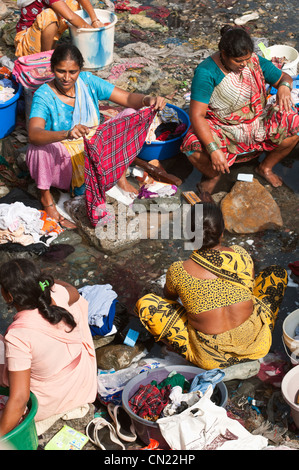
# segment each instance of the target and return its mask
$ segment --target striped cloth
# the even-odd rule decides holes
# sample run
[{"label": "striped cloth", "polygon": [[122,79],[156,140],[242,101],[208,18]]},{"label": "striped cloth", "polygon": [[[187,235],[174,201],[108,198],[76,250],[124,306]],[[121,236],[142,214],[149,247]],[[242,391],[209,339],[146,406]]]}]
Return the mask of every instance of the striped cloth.
[{"label": "striped cloth", "polygon": [[[235,161],[246,161],[256,156],[256,152],[270,151],[279,146],[285,138],[299,134],[299,116],[296,109],[290,112],[280,111],[278,107],[267,103],[267,96],[265,80],[256,54],[252,54],[251,59],[241,74],[232,72],[228,73],[220,83],[215,87],[210,100],[206,116],[213,138],[224,154],[230,167]],[[201,143],[191,126],[188,131],[181,146],[182,153],[202,152],[203,148]]]},{"label": "striped cloth", "polygon": [[88,217],[92,225],[96,226],[100,219],[106,215],[102,209],[105,202],[105,193],[114,186],[139,153],[145,141],[148,130],[156,113],[153,108],[145,108],[131,115],[107,122],[98,127],[95,134],[89,140],[84,138],[85,160],[85,192],[87,212]]}]

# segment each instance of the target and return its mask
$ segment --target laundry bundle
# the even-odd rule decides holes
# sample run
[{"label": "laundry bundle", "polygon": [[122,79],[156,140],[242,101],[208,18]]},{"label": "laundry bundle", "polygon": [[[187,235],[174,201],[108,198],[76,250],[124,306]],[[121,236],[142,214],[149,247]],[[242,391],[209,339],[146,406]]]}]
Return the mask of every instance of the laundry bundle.
[{"label": "laundry bundle", "polygon": [[79,293],[88,301],[88,321],[92,336],[104,336],[116,333],[116,328],[113,324],[116,311],[117,299],[117,295],[110,284],[98,285],[99,284],[91,286],[87,285],[79,289]]},{"label": "laundry bundle", "polygon": [[2,104],[8,101],[14,97],[16,91],[15,90],[12,80],[11,80],[7,78],[4,78],[0,80],[0,104]]},{"label": "laundry bundle", "polygon": [[165,379],[158,383],[155,379],[148,384],[144,385],[140,385],[136,393],[129,399],[129,405],[133,412],[141,418],[150,421],[154,422],[161,418],[180,413],[198,401],[204,394],[210,385],[214,389],[218,383],[224,378],[224,372],[219,369],[215,369],[201,373],[194,377],[192,381],[187,380],[184,375],[175,371],[171,372]]},{"label": "laundry bundle", "polygon": [[177,188],[175,185],[159,182],[154,181],[153,183],[149,183],[142,186],[139,191],[138,195],[138,199],[148,199],[160,197],[168,197],[172,196],[177,193]]},{"label": "laundry bundle", "polygon": [[185,132],[186,128],[186,124],[179,119],[177,111],[174,109],[166,106],[165,108],[157,113],[148,131],[146,139],[146,143],[150,144],[155,141],[168,141],[180,136]]},{"label": "laundry bundle", "polygon": [[[10,242],[20,244],[24,246],[30,245],[36,243],[42,243],[49,245],[58,235],[64,231],[56,221],[48,217],[45,211],[39,210],[25,205],[21,202],[15,202],[11,204],[4,203],[0,204],[0,245]],[[41,238],[46,236],[44,242]]]}]

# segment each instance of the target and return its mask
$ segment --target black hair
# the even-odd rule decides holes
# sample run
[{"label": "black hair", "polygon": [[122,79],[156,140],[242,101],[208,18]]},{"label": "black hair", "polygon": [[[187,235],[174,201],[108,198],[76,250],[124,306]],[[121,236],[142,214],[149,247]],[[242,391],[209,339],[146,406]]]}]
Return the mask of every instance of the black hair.
[{"label": "black hair", "polygon": [[[207,249],[212,248],[218,245],[225,228],[222,212],[219,206],[214,203],[206,202],[208,203],[198,203],[192,206],[190,212],[191,232],[194,233],[198,230],[202,229],[202,246],[197,249]],[[202,213],[196,210],[198,205],[198,204],[202,204]],[[189,241],[194,242],[195,238],[194,238]]]},{"label": "black hair", "polygon": [[80,69],[81,70],[84,64],[84,60],[82,55],[78,48],[74,45],[72,44],[65,43],[58,45],[55,49],[51,57],[51,68],[52,72],[54,71],[54,67],[59,63],[62,61],[70,59],[76,62]]},{"label": "black hair", "polygon": [[[51,324],[56,325],[62,320],[71,327],[71,331],[76,327],[76,323],[72,314],[65,309],[55,305],[51,305],[51,288],[54,284],[54,280],[52,276],[43,274],[36,264],[30,260],[21,258],[11,260],[1,265],[0,270],[0,284],[4,291],[12,296],[12,301],[10,305],[26,310],[38,309],[41,316]],[[43,290],[39,282],[44,283],[44,290]]]},{"label": "black hair", "polygon": [[227,57],[235,58],[244,56],[254,51],[254,45],[252,40],[248,33],[241,27],[235,27],[230,25],[226,25],[221,28],[220,34],[222,35],[218,46],[219,50],[224,52]]}]

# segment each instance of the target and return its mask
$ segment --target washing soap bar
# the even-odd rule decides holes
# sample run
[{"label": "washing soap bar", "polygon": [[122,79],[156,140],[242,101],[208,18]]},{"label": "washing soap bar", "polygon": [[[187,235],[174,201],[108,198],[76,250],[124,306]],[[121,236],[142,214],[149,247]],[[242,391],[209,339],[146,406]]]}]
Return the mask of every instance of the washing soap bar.
[{"label": "washing soap bar", "polygon": [[125,339],[124,340],[124,344],[128,345],[129,346],[134,347],[135,344],[138,338],[139,334],[139,332],[131,329],[130,328],[127,334]]},{"label": "washing soap bar", "polygon": [[253,180],[253,174],[247,174],[239,173],[237,177],[237,180],[241,181],[252,182]]}]

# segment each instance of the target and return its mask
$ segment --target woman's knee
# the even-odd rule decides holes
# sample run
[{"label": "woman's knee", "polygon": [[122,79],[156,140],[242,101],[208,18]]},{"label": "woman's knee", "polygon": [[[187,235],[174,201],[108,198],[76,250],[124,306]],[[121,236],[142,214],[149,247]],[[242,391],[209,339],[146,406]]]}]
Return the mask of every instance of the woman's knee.
[{"label": "woman's knee", "polygon": [[147,308],[148,308],[155,302],[156,302],[160,299],[159,296],[158,296],[154,294],[147,294],[137,300],[135,307],[134,312],[138,317],[142,309]]}]

